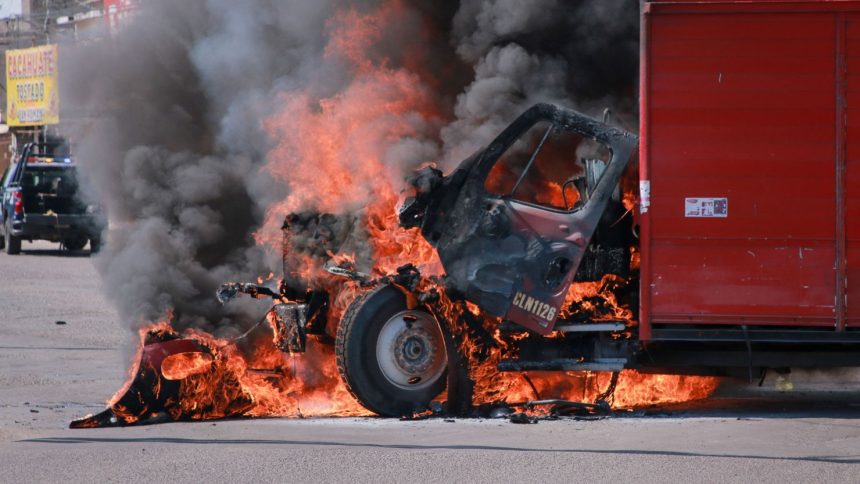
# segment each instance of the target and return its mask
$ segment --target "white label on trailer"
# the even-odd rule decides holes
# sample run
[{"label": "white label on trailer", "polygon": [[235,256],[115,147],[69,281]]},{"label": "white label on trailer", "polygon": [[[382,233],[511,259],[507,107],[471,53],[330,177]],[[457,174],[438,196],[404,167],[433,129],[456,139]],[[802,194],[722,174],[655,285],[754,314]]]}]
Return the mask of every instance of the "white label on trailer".
[{"label": "white label on trailer", "polygon": [[650,206],[650,180],[640,180],[640,213],[642,214],[647,213]]},{"label": "white label on trailer", "polygon": [[698,197],[696,198],[685,198],[685,217],[690,218],[726,218],[728,213],[728,202],[727,198],[720,198]]}]

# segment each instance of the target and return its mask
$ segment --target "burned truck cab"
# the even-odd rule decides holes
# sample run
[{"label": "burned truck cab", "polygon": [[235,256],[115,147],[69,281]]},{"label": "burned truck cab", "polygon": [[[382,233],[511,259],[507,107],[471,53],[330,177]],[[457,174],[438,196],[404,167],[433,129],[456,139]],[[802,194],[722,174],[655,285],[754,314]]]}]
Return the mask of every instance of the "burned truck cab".
[{"label": "burned truck cab", "polygon": [[[401,416],[423,411],[446,387],[449,407],[469,403],[469,357],[459,352],[462,324],[473,330],[484,321],[519,335],[514,352],[497,363],[499,371],[596,369],[617,370],[625,366],[630,348],[611,339],[627,328],[628,320],[597,324],[588,317],[576,319],[564,308],[572,282],[600,280],[609,274],[628,276],[633,215],[622,207],[618,185],[638,141],[636,136],[570,110],[541,103],[527,110],[486,147],[467,159],[447,176],[433,167],[423,168],[409,180],[415,192],[400,208],[399,223],[406,228],[420,228],[420,235],[436,249],[445,271],[442,277],[423,275],[406,259],[396,273],[374,278],[335,256],[348,245],[349,220],[321,213],[290,216],[284,224],[285,254],[305,254],[316,249],[330,277],[351,279],[308,288],[288,279],[290,263],[284,258],[284,281],[278,293],[255,284],[226,284],[218,294],[222,302],[240,292],[255,296],[266,295],[280,301],[270,312],[277,347],[289,353],[305,352],[306,335],[333,337],[338,371],[348,390],[363,406],[382,416]],[[337,291],[340,284],[352,284],[357,294],[337,323],[335,334],[325,327],[328,291]],[[444,299],[459,308],[464,319],[475,315],[475,321],[454,321],[439,302]],[[472,313],[462,309],[474,304]],[[310,245],[296,245],[307,239]]]},{"label": "burned truck cab", "polygon": [[[494,316],[511,321],[540,334],[552,332],[570,285],[578,274],[583,278],[627,271],[630,259],[621,254],[630,246],[622,242],[609,250],[597,250],[591,242],[600,223],[607,213],[619,213],[618,183],[638,142],[636,136],[570,110],[540,103],[526,111],[485,148],[466,160],[450,175],[444,178],[437,170],[426,168],[411,181],[417,193],[404,204],[400,214],[401,224],[407,227],[420,227],[422,234],[436,249],[446,271],[445,286],[450,296],[470,301]],[[587,270],[578,271],[588,256]]]},{"label": "burned truck cab", "polygon": [[[622,206],[618,186],[638,139],[634,135],[567,109],[541,103],[527,110],[486,147],[467,159],[447,177],[431,166],[418,171],[410,181],[415,193],[400,209],[399,222],[436,248],[444,269],[443,276],[424,274],[408,259],[393,273],[381,275],[364,272],[348,254],[357,222],[350,216],[308,212],[288,215],[284,224],[284,275],[278,287],[271,283],[223,283],[216,295],[223,304],[239,294],[272,298],[275,304],[257,326],[283,353],[300,354],[319,344],[333,344],[337,370],[346,388],[364,407],[381,416],[408,416],[425,412],[444,391],[447,412],[464,415],[470,409],[473,393],[470,369],[489,363],[495,371],[561,370],[618,371],[629,363],[635,340],[625,337],[632,317],[611,320],[571,312],[568,298],[572,282],[601,280],[614,273],[624,279],[630,269],[632,214]],[[148,401],[134,415],[126,416],[121,405],[73,424],[79,426],[132,423],[176,401],[177,386],[155,384],[169,390],[168,398],[141,398],[138,390],[169,379],[156,355],[193,352],[206,365],[219,359],[200,356],[212,351],[174,334],[157,334],[145,346],[142,367],[153,369],[139,373],[124,401]],[[311,276],[293,271],[296,260],[311,258],[319,266]],[[345,311],[335,305],[339,297],[350,297]],[[279,369],[254,369],[272,376],[283,375]],[[474,335],[474,350],[465,351],[463,343]],[[487,360],[493,348],[507,351]]]}]

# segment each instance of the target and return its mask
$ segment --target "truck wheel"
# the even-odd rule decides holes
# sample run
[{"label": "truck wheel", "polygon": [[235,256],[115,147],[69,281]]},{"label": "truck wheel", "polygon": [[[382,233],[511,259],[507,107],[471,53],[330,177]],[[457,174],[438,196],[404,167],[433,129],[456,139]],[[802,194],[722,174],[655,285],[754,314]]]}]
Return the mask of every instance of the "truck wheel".
[{"label": "truck wheel", "polygon": [[101,240],[100,236],[93,236],[90,240],[90,250],[91,254],[93,254],[98,253],[101,249]]},{"label": "truck wheel", "polygon": [[349,391],[366,408],[382,416],[395,417],[409,415],[427,408],[432,399],[445,389],[448,355],[443,330],[432,314],[422,309],[407,309],[405,294],[393,286],[383,286],[357,298],[347,310],[339,325],[336,338],[336,350],[338,370]]},{"label": "truck wheel", "polygon": [[11,234],[11,229],[10,225],[7,220],[4,230],[4,242],[6,253],[9,255],[16,255],[20,253],[21,249],[21,239]]},{"label": "truck wheel", "polygon": [[63,245],[67,250],[72,251],[79,251],[83,249],[87,242],[87,238],[83,236],[75,236],[63,240]]}]

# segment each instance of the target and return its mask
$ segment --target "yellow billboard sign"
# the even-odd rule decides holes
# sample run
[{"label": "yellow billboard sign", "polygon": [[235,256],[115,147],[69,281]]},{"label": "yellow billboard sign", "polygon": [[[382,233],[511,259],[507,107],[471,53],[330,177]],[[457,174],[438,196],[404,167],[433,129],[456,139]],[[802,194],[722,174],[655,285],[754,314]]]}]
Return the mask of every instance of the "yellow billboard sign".
[{"label": "yellow billboard sign", "polygon": [[59,124],[59,94],[57,86],[57,68],[58,52],[57,45],[47,45],[30,48],[6,51],[7,125],[12,126],[30,126]]}]

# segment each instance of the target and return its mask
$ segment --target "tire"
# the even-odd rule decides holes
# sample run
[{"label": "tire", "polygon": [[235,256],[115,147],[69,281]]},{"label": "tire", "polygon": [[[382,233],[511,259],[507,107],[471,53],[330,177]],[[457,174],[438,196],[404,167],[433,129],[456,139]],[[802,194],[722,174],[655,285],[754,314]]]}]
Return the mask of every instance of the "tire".
[{"label": "tire", "polygon": [[83,236],[78,236],[70,238],[63,240],[63,245],[67,250],[72,251],[79,251],[83,249],[87,242],[87,238]]},{"label": "tire", "polygon": [[11,234],[11,228],[7,220],[7,222],[4,228],[4,242],[6,253],[9,255],[16,255],[20,254],[21,248],[21,239]]},{"label": "tire", "polygon": [[93,254],[98,253],[101,249],[101,238],[97,236],[93,236],[95,237],[90,238],[90,250],[91,254]]},{"label": "tire", "polygon": [[335,342],[337,366],[342,379],[350,392],[364,407],[381,416],[390,417],[409,416],[426,409],[431,401],[445,389],[449,350],[445,333],[431,313],[421,308],[407,309],[405,295],[395,287],[383,286],[357,298],[349,307],[339,325]]}]

